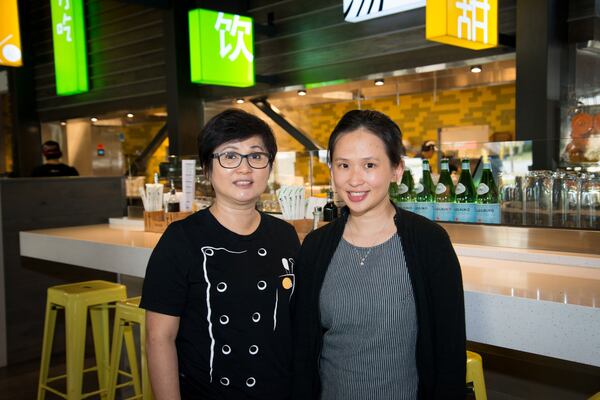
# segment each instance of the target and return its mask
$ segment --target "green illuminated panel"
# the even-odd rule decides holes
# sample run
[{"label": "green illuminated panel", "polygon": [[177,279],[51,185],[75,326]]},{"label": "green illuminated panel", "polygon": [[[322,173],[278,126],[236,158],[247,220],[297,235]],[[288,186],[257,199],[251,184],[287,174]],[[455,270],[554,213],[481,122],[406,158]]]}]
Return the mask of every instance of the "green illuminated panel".
[{"label": "green illuminated panel", "polygon": [[83,5],[83,0],[51,0],[51,11],[56,85],[57,95],[70,95],[88,92],[88,81],[84,14]]},{"label": "green illuminated panel", "polygon": [[191,79],[194,83],[241,87],[254,86],[253,22],[252,18],[202,9],[189,10],[190,57],[191,63]]}]

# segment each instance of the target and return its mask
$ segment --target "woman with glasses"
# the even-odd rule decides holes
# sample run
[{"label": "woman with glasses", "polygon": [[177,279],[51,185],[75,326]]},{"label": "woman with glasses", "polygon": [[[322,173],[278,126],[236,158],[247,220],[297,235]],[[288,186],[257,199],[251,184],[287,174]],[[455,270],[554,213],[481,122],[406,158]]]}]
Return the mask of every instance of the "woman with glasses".
[{"label": "woman with glasses", "polygon": [[347,205],[338,219],[308,235],[304,241],[298,260],[297,286],[294,301],[294,379],[293,398],[300,400],[366,400],[465,399],[466,350],[464,303],[460,266],[447,234],[440,226],[420,216],[395,207],[388,197],[389,182],[398,182],[403,174],[401,131],[389,117],[377,111],[353,110],[344,115],[329,138],[329,157],[332,179],[337,192]]},{"label": "woman with glasses", "polygon": [[291,383],[291,351],[290,304],[295,284],[294,265],[299,242],[293,227],[285,222],[257,211],[254,205],[265,190],[277,149],[272,131],[262,120],[242,110],[226,110],[211,119],[202,130],[198,142],[200,161],[215,191],[215,198],[212,206],[168,227],[153,252],[147,268],[143,289],[141,306],[147,310],[147,354],[151,382],[156,399],[289,399]]}]

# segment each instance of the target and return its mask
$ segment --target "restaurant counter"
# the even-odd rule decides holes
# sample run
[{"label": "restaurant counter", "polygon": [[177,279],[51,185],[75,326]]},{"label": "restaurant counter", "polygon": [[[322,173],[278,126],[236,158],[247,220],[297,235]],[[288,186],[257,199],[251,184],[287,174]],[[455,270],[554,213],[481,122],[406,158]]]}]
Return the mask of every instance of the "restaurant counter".
[{"label": "restaurant counter", "polygon": [[[451,233],[453,244],[461,264],[465,294],[467,338],[471,341],[600,367],[600,255],[571,252],[525,249],[458,243]],[[141,278],[145,276],[146,264],[161,234],[112,227],[105,225],[95,225],[20,232],[20,249],[22,256],[30,257]]]}]

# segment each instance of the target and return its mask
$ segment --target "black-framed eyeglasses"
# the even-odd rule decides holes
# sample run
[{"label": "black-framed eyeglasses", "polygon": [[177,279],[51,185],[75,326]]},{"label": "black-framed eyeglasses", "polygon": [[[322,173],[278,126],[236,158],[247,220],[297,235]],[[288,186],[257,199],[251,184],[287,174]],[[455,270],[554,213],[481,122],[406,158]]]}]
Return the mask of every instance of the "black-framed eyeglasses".
[{"label": "black-framed eyeglasses", "polygon": [[250,167],[257,169],[263,169],[267,167],[272,159],[271,154],[264,152],[255,152],[247,154],[241,154],[237,152],[229,151],[225,152],[212,154],[211,158],[217,159],[222,168],[232,169],[237,168],[241,165],[243,159],[246,158]]}]

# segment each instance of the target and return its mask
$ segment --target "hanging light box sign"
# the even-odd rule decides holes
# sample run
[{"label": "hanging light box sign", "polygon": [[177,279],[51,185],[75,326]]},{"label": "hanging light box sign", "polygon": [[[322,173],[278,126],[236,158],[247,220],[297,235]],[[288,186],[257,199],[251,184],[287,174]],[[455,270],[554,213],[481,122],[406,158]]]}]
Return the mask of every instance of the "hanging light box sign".
[{"label": "hanging light box sign", "polygon": [[487,49],[497,47],[498,43],[498,0],[427,0],[426,9],[426,39],[446,44],[477,50]]},{"label": "hanging light box sign", "polygon": [[88,92],[88,80],[85,27],[83,0],[51,0],[51,11],[56,87],[57,95],[64,96]]},{"label": "hanging light box sign", "polygon": [[191,73],[191,81],[195,83],[240,87],[246,87],[253,86],[255,82],[254,71],[253,30],[253,18],[203,9],[195,9],[188,12]]},{"label": "hanging light box sign", "polygon": [[425,7],[426,0],[395,0],[367,1],[343,0],[343,9],[345,21],[354,23],[364,21],[419,8]]},{"label": "hanging light box sign", "polygon": [[19,25],[19,20],[17,0],[2,0],[0,3],[0,66],[8,66],[15,67],[22,66],[22,58],[21,43]]}]

